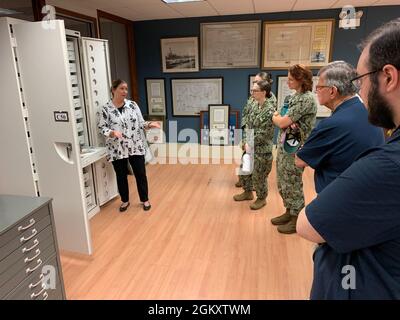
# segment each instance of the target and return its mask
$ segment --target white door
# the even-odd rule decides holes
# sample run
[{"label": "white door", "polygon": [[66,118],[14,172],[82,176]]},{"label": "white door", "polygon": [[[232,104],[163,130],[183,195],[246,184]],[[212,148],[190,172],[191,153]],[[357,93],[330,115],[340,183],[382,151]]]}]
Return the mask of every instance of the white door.
[{"label": "white door", "polygon": [[75,117],[70,75],[70,71],[80,66],[70,65],[68,60],[65,30],[63,21],[55,20],[51,28],[45,28],[43,22],[38,22],[15,25],[14,30],[17,43],[17,52],[21,73],[25,97],[28,105],[33,143],[35,149],[39,179],[39,185],[40,195],[52,197],[59,247],[64,250],[88,254],[92,254],[91,238],[86,208],[83,178],[80,162],[80,154]]}]

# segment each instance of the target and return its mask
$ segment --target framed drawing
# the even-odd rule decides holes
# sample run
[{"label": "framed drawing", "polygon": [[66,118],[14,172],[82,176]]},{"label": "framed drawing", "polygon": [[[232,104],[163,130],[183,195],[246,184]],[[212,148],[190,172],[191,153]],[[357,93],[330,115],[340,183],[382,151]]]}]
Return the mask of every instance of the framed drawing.
[{"label": "framed drawing", "polygon": [[148,113],[149,115],[162,116],[167,116],[166,109],[166,104],[165,83],[165,79],[161,78],[158,79],[150,78],[145,79],[146,85],[146,94]]},{"label": "framed drawing", "polygon": [[161,39],[162,69],[164,73],[191,72],[195,72],[199,71],[198,37],[183,37],[181,38],[171,38]]},{"label": "framed drawing", "polygon": [[290,66],[298,63],[303,64],[311,68],[319,68],[329,63],[331,59],[333,42],[334,27],[335,19],[326,19],[322,20],[304,20],[295,22],[291,21],[264,22],[263,28],[264,34],[263,42],[262,69],[286,69]]},{"label": "framed drawing", "polygon": [[173,116],[199,116],[201,110],[208,110],[208,104],[223,104],[223,78],[181,78],[179,79],[171,79],[172,100],[173,112]]},{"label": "framed drawing", "polygon": [[147,115],[145,116],[144,117],[145,121],[154,121],[159,122],[161,127],[160,129],[154,128],[152,128],[148,130],[146,130],[146,136],[148,143],[153,144],[161,144],[165,143],[165,139],[166,131],[165,132],[166,124],[165,117],[163,116],[157,116]]},{"label": "framed drawing", "polygon": [[211,105],[211,103],[208,107],[209,111],[209,126],[210,130],[209,134],[210,140],[209,138],[210,145],[228,145],[230,141],[229,138],[230,137],[229,118],[230,105]]},{"label": "framed drawing", "polygon": [[256,75],[249,75],[249,81],[248,85],[249,85],[248,89],[248,93],[250,96],[250,91],[253,85],[253,83],[255,80]]},{"label": "framed drawing", "polygon": [[201,69],[244,68],[259,67],[259,61],[261,25],[261,21],[240,21],[242,22],[201,23]]},{"label": "framed drawing", "polygon": [[[282,107],[285,99],[288,95],[291,95],[295,93],[295,91],[290,89],[289,88],[287,84],[288,77],[286,76],[278,76],[277,105],[279,111],[281,107]],[[318,76],[314,76],[313,79],[313,94],[317,103],[317,117],[329,117],[331,114],[331,110],[324,106],[319,104],[315,91],[315,88],[318,82],[319,78]]]}]

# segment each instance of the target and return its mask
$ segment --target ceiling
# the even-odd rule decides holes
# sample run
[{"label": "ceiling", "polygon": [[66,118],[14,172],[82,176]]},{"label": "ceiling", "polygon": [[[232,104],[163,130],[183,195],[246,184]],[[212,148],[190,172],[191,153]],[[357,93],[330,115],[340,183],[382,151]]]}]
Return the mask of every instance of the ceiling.
[{"label": "ceiling", "polygon": [[217,16],[279,12],[341,8],[346,5],[353,5],[354,7],[367,6],[400,5],[400,0],[206,0],[202,2],[198,2],[167,4],[159,0],[115,0],[111,1],[107,0],[46,0],[46,4],[52,4],[67,9],[96,17],[96,8],[125,18],[134,21],[182,18],[206,16]]}]

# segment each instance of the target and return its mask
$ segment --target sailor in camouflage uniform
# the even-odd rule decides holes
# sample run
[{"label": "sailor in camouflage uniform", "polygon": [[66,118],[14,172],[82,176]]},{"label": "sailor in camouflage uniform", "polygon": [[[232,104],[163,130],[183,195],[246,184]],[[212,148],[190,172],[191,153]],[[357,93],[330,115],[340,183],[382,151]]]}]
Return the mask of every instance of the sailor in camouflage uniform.
[{"label": "sailor in camouflage uniform", "polygon": [[288,82],[289,88],[297,91],[290,97],[288,109],[286,115],[282,116],[279,110],[273,115],[273,121],[280,129],[278,140],[277,165],[277,171],[278,189],[283,201],[286,211],[284,214],[271,220],[272,224],[277,225],[280,233],[290,234],[296,232],[296,227],[297,217],[300,212],[305,206],[303,188],[302,176],[304,168],[299,168],[295,166],[295,154],[289,154],[284,150],[281,142],[281,138],[287,128],[292,127],[298,127],[302,133],[302,138],[301,145],[305,141],[311,132],[315,124],[317,110],[317,106],[315,98],[312,92],[312,74],[310,70],[301,65],[294,65],[289,69]]},{"label": "sailor in camouflage uniform", "polygon": [[266,205],[266,198],[268,194],[268,190],[267,177],[271,170],[273,161],[272,152],[274,130],[274,126],[272,122],[272,118],[273,114],[276,110],[276,98],[271,95],[271,86],[270,81],[263,81],[259,81],[253,84],[252,94],[255,104],[252,106],[251,113],[248,114],[246,128],[253,131],[252,139],[246,135],[245,145],[246,153],[252,154],[254,158],[254,167],[251,175],[242,175],[243,186],[244,192],[233,197],[235,201],[253,200],[253,195],[252,191],[254,186],[257,196],[256,201],[250,205],[250,209],[257,210]]},{"label": "sailor in camouflage uniform", "polygon": [[[247,126],[249,116],[254,106],[258,104],[256,100],[251,96],[247,100],[246,104],[243,109],[242,113],[241,128],[244,131],[249,128]],[[270,75],[266,72],[260,72],[258,73],[257,73],[254,79],[253,84],[259,81],[265,80],[269,81],[272,86],[272,80]],[[234,186],[239,187],[243,187],[243,182],[242,177],[243,176],[239,175],[239,179]],[[275,95],[271,92],[271,97],[269,98],[272,102],[276,104],[276,99]],[[242,146],[244,150],[244,144],[242,141]]]}]

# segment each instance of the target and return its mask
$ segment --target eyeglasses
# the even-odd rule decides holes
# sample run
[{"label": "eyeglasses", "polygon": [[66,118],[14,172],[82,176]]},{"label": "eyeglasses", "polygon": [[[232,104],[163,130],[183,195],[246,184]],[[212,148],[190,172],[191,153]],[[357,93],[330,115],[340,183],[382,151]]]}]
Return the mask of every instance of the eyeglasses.
[{"label": "eyeglasses", "polygon": [[263,90],[257,89],[252,89],[251,88],[250,93],[256,92],[260,92]]},{"label": "eyeglasses", "polygon": [[361,79],[366,76],[369,75],[376,73],[382,70],[373,70],[375,71],[371,71],[358,76],[350,80],[352,84],[358,88],[360,88],[361,84]]},{"label": "eyeglasses", "polygon": [[316,85],[315,90],[315,92],[317,92],[324,88],[330,88],[333,86],[321,85]]}]

